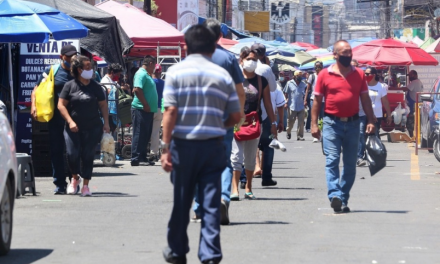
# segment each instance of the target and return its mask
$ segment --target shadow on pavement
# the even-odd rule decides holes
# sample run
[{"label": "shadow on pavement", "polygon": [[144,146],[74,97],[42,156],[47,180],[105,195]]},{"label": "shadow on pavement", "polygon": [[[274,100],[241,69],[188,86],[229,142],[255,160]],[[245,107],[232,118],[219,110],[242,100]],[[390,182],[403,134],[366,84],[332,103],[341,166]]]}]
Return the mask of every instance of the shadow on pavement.
[{"label": "shadow on pavement", "polygon": [[290,224],[292,224],[288,222],[276,221],[266,221],[262,222],[232,222],[229,224],[230,226],[239,225],[267,225],[278,224],[283,225]]},{"label": "shadow on pavement", "polygon": [[137,174],[125,172],[116,173],[104,172],[94,172],[92,176],[95,177],[111,177],[126,176],[130,176],[137,175]]},{"label": "shadow on pavement", "polygon": [[93,196],[91,197],[137,197],[137,195],[131,195],[126,193],[114,192],[93,192]]},{"label": "shadow on pavement", "polygon": [[262,200],[273,201],[271,200],[276,201],[296,201],[309,200],[306,198],[262,198],[260,197],[255,200]]},{"label": "shadow on pavement", "polygon": [[54,251],[51,249],[11,249],[7,256],[0,257],[0,263],[28,264],[33,263],[41,259],[46,257],[52,253]]},{"label": "shadow on pavement", "polygon": [[349,213],[386,213],[401,214],[405,214],[409,212],[411,211],[407,211],[403,210],[402,211],[388,210],[353,210]]},{"label": "shadow on pavement", "polygon": [[312,177],[298,176],[273,176],[273,178],[310,178]]},{"label": "shadow on pavement", "polygon": [[290,169],[288,170],[297,169],[299,168],[279,168],[277,167],[272,169]]}]

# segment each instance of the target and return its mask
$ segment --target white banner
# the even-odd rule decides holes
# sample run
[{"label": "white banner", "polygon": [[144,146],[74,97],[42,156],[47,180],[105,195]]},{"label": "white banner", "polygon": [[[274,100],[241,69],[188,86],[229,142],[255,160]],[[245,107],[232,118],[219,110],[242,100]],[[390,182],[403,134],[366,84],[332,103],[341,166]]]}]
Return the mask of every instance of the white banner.
[{"label": "white banner", "polygon": [[183,29],[189,25],[193,25],[198,24],[199,9],[199,5],[198,0],[178,0],[178,8],[177,10],[178,14],[178,19],[177,28],[179,31]]}]

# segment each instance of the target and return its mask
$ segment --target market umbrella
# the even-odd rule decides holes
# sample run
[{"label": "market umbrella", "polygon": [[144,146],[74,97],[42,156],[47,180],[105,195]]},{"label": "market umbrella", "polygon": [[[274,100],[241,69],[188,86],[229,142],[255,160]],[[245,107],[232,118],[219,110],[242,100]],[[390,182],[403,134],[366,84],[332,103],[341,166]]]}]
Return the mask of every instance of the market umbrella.
[{"label": "market umbrella", "polygon": [[89,30],[77,21],[65,14],[53,8],[40,4],[18,0],[0,0],[0,42],[9,43],[8,55],[9,59],[9,71],[11,95],[11,115],[13,131],[15,132],[14,121],[14,100],[13,85],[12,66],[11,43],[44,43],[49,41],[50,35],[56,40],[60,40],[70,38],[81,38],[87,36]]},{"label": "market umbrella", "polygon": [[319,49],[319,47],[315,45],[309,43],[301,42],[294,42],[290,44],[301,47],[306,48],[306,51],[315,50],[315,49]]},{"label": "market umbrella", "polygon": [[[364,38],[363,38],[347,40],[348,43],[350,44],[351,48],[354,48],[365,43],[372,41],[377,39],[378,38],[366,37]],[[333,51],[333,45],[327,48],[329,51]]]},{"label": "market umbrella", "polygon": [[425,51],[429,53],[433,53],[440,52],[440,38],[437,39],[437,40],[427,47],[426,46]]},{"label": "market umbrella", "polygon": [[315,61],[309,62],[300,66],[299,69],[302,70],[313,70],[315,65],[316,61],[320,61],[323,63],[323,67],[326,68],[331,65],[337,62],[335,61],[333,53],[330,55],[322,56],[321,57],[317,57]]},{"label": "market umbrella", "polygon": [[359,46],[353,49],[353,58],[357,60],[360,64],[364,64],[378,66],[401,65],[438,65],[438,61],[422,49],[415,46],[415,45],[406,43],[392,39],[380,39],[378,40],[374,40]]},{"label": "market umbrella", "polygon": [[322,56],[332,55],[333,53],[327,50],[328,49],[318,48],[320,49],[309,50],[306,52],[315,57]]},{"label": "market umbrella", "polygon": [[274,55],[269,57],[270,60],[275,60],[275,61],[287,64],[294,66],[300,65],[316,60],[316,58],[307,53],[303,51],[299,51],[295,53],[295,57],[291,57],[283,56],[279,54]]},{"label": "market umbrella", "polygon": [[218,44],[224,48],[225,49],[229,50],[230,48],[240,42],[237,42],[239,41],[224,38],[220,38],[220,41],[219,39]]},{"label": "market umbrella", "polygon": [[425,50],[427,48],[433,43],[435,42],[435,39],[431,37],[430,37],[419,46],[420,48]]}]

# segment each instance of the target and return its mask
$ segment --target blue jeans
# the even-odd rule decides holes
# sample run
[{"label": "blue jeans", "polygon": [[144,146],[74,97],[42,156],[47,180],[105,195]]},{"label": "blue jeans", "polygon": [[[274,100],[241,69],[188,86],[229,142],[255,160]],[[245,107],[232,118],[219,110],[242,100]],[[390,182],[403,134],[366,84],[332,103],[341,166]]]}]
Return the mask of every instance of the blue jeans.
[{"label": "blue jeans", "polygon": [[167,241],[175,257],[184,257],[189,251],[189,244],[187,230],[190,218],[189,214],[195,191],[196,184],[199,187],[197,192],[201,206],[200,215],[202,220],[198,254],[199,258],[202,262],[210,259],[220,261],[222,257],[220,242],[220,215],[221,193],[221,174],[226,166],[226,161],[225,150],[223,140],[218,138],[206,140],[184,140],[174,138],[171,142],[170,148],[173,170],[170,175],[171,181],[174,185],[173,192],[173,207],[171,217],[168,224]]},{"label": "blue jeans", "polygon": [[151,137],[152,129],[153,125],[154,113],[152,112],[146,112],[141,109],[135,109],[131,108],[132,118],[132,142],[131,163],[134,164],[144,161],[146,161],[146,155],[147,145]]},{"label": "blue jeans", "polygon": [[61,116],[60,112],[56,109],[55,109],[53,118],[48,122],[48,128],[50,140],[50,153],[51,161],[53,172],[53,183],[58,187],[65,189],[67,186],[65,168],[65,158],[64,154],[65,148],[65,141],[63,133],[65,126],[65,120]]},{"label": "blue jeans", "polygon": [[[356,174],[356,164],[359,139],[360,123],[359,119],[351,122],[343,122],[339,120],[335,120],[327,116],[324,117],[323,136],[323,142],[324,152],[326,156],[326,175],[328,191],[328,197],[330,201],[334,197],[338,197],[343,201],[341,202],[347,206],[350,194],[349,193],[354,183]],[[341,152],[342,149],[343,163],[343,168],[341,176],[340,174],[339,167]]]},{"label": "blue jeans", "polygon": [[361,116],[359,117],[360,125],[360,129],[358,151],[357,158],[360,159],[364,159],[365,157],[365,147],[366,139],[365,135],[367,119],[366,116]]},{"label": "blue jeans", "polygon": [[263,121],[262,126],[262,133],[260,138],[259,147],[260,150],[263,151],[263,157],[262,172],[263,170],[262,179],[264,181],[268,181],[272,180],[272,168],[274,156],[274,149],[269,147],[269,143],[270,144],[272,140],[272,139],[268,137],[271,135],[271,127],[272,125],[269,118],[267,118]]},{"label": "blue jeans", "polygon": [[[232,146],[232,142],[234,135],[233,128],[229,129],[224,137],[224,141],[226,160],[226,167],[222,173],[222,187],[221,192],[222,196],[221,199],[225,201],[228,205],[230,203],[230,199],[232,179],[233,173],[232,167],[230,159]],[[198,187],[196,186],[193,209],[196,215],[200,216],[200,207],[198,193]]]}]

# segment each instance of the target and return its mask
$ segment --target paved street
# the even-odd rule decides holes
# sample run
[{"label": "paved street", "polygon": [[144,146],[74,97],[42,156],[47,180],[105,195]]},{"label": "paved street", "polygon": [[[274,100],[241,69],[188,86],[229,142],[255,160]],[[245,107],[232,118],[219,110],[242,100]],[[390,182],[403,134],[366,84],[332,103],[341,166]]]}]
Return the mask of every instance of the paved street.
[{"label": "paved street", "polygon": [[[349,205],[352,210],[350,214],[334,215],[327,200],[323,157],[320,144],[312,144],[310,134],[306,134],[306,141],[286,140],[284,132],[280,137],[288,149],[285,153],[276,151],[273,174],[279,185],[274,188],[261,188],[260,179],[254,181],[254,193],[259,200],[232,202],[230,208],[231,225],[222,227],[221,238],[224,257],[222,263],[230,264],[305,263],[440,263],[440,163],[426,151],[422,151],[418,157],[414,155],[414,148],[405,143],[386,143],[388,150],[388,166],[374,177],[370,177],[367,168],[359,168]],[[163,172],[160,166],[131,168],[128,162],[117,162],[117,168],[96,167],[91,185],[94,196],[90,198],[75,196],[53,196],[51,178],[37,178],[38,197],[26,196],[16,201],[12,249],[8,257],[0,258],[1,264],[50,263],[165,263],[160,252],[166,244],[166,228],[172,205],[172,187],[167,174]],[[188,263],[198,263],[197,252],[200,224],[190,223],[188,230],[191,250],[188,256]]]}]

